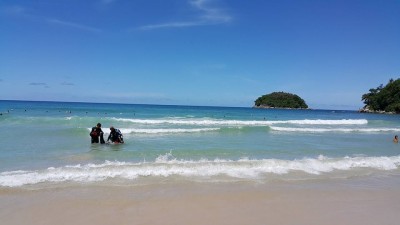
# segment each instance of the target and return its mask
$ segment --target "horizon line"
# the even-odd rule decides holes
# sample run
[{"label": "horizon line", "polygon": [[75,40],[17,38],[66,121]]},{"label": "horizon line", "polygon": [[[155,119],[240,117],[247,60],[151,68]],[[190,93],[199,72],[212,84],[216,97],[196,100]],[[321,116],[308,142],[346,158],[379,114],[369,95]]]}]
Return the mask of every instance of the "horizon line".
[{"label": "horizon line", "polygon": [[298,109],[276,108],[257,108],[253,106],[233,106],[211,105],[193,105],[171,104],[165,104],[143,103],[133,103],[111,102],[100,102],[78,101],[71,101],[49,100],[32,100],[12,99],[0,99],[0,101],[5,101],[26,102],[39,102],[60,103],[72,103],[93,104],[109,104],[130,105],[138,105],[159,106],[171,106],[192,107],[205,107],[226,108],[253,108],[257,110],[315,110],[336,111],[351,111],[358,112],[359,109],[342,109],[316,108]]}]

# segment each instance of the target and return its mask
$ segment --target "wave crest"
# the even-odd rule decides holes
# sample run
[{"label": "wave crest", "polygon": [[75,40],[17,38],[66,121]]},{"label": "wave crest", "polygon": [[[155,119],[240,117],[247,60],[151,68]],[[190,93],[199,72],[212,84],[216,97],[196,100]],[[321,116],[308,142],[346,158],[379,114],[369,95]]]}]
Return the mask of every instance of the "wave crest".
[{"label": "wave crest", "polygon": [[349,171],[356,172],[360,169],[373,170],[396,170],[400,165],[400,156],[384,157],[359,157],[329,158],[322,156],[315,158],[308,158],[297,160],[289,160],[271,159],[253,160],[245,158],[238,160],[227,160],[223,159],[190,161],[192,160],[179,160],[173,157],[171,153],[158,157],[154,162],[128,163],[130,162],[107,161],[102,164],[95,164],[77,165],[54,168],[52,167],[44,170],[28,171],[13,171],[0,173],[0,186],[7,187],[16,187],[41,183],[82,182],[92,182],[101,181],[114,178],[132,181],[142,177],[162,177],[179,176],[189,180],[198,177],[211,181],[213,177],[222,176],[230,178],[236,178],[253,180],[256,179],[262,179],[269,174],[281,175],[296,172],[302,172],[309,175],[319,175],[323,173],[330,173],[336,171]]},{"label": "wave crest", "polygon": [[195,119],[197,120],[189,119],[138,119],[116,118],[112,118],[113,120],[118,121],[134,123],[141,124],[151,124],[155,125],[160,124],[188,125],[199,125],[203,126],[212,125],[219,126],[217,125],[233,126],[231,125],[242,126],[267,126],[277,124],[286,124],[309,125],[363,125],[368,124],[368,120],[364,119],[352,119],[330,120],[323,120],[319,119],[313,120],[308,119],[302,120],[291,120],[269,121],[259,121],[255,120],[251,121],[241,120],[228,120],[206,119]]},{"label": "wave crest", "polygon": [[387,132],[400,132],[400,128],[300,128],[286,127],[282,127],[270,126],[271,130],[275,131],[288,132],[305,132],[314,133],[335,132],[347,132],[345,133],[352,132],[370,133]]}]

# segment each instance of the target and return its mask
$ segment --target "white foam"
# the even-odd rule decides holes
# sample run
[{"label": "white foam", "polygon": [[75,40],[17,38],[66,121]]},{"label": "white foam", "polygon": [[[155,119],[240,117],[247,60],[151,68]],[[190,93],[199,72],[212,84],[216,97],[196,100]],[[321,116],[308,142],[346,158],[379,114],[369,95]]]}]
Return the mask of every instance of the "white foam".
[{"label": "white foam", "polygon": [[270,121],[258,121],[234,120],[230,120],[204,119],[195,119],[197,120],[189,119],[179,119],[175,118],[171,119],[137,119],[115,118],[111,119],[118,121],[134,123],[143,124],[163,124],[186,125],[199,125],[203,126],[212,125],[218,126],[219,125],[233,126],[231,125],[242,126],[265,126],[277,124],[287,124],[310,125],[361,125],[368,124],[368,121],[365,119],[352,119],[330,120],[319,120],[321,119],[313,120],[308,119],[302,120],[292,120]]},{"label": "white foam", "polygon": [[[173,128],[167,129],[162,128],[154,129],[145,129],[127,128],[120,128],[120,130],[122,133],[123,134],[135,133],[150,134],[163,134],[182,133],[195,133],[202,132],[217,131],[221,129],[219,128],[191,128],[193,129]],[[91,131],[91,128],[86,128],[90,131]]]},{"label": "white foam", "polygon": [[180,160],[174,158],[170,152],[159,157],[153,162],[129,163],[130,162],[107,161],[101,164],[74,165],[56,168],[52,167],[44,170],[26,171],[12,171],[0,173],[0,186],[7,187],[16,187],[41,183],[82,182],[96,182],[115,178],[132,181],[142,177],[162,177],[179,176],[189,179],[200,177],[206,179],[212,179],[217,176],[225,176],[229,178],[254,179],[262,179],[269,174],[283,174],[303,172],[305,174],[318,175],[323,173],[328,174],[335,171],[351,171],[357,173],[358,169],[375,170],[394,170],[399,168],[400,164],[400,156],[384,157],[347,157],[334,159],[322,156],[297,160],[264,159],[260,160],[253,160],[245,158],[240,160],[226,160],[222,159],[208,160],[205,159],[196,161]]},{"label": "white foam", "polygon": [[302,128],[284,127],[270,126],[271,130],[285,132],[306,132],[313,133],[334,132],[347,132],[345,133],[352,132],[370,133],[387,132],[400,132],[400,128]]},{"label": "white foam", "polygon": [[135,129],[123,128],[121,129],[120,129],[122,133],[136,133],[155,134],[174,133],[194,133],[201,132],[216,131],[221,129],[219,128],[206,128],[188,129],[183,129],[179,128],[175,129]]}]

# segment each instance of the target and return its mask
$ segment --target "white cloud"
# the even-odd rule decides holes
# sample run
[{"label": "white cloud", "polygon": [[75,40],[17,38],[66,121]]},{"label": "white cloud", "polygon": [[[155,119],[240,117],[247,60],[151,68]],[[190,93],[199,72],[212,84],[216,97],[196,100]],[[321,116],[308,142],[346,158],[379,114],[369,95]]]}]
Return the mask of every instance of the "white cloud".
[{"label": "white cloud", "polygon": [[15,6],[11,6],[3,8],[0,12],[3,14],[14,17],[19,17],[24,18],[28,20],[32,20],[40,22],[45,22],[50,23],[56,25],[72,28],[85,31],[94,32],[101,32],[101,30],[93,27],[88,26],[78,23],[74,23],[57,19],[45,17],[46,16],[40,16],[36,15],[29,10],[23,7],[16,5]]},{"label": "white cloud", "polygon": [[200,16],[190,21],[179,21],[164,23],[145,25],[138,28],[144,30],[149,30],[165,28],[175,28],[192,27],[197,26],[214,25],[226,23],[230,22],[233,18],[223,10],[215,6],[211,6],[212,0],[193,0],[188,2],[194,9],[200,12]]},{"label": "white cloud", "polygon": [[209,0],[194,0],[190,2],[194,7],[203,12],[201,18],[209,23],[217,23],[215,24],[230,22],[232,19],[232,17],[221,10],[221,9],[214,7],[209,6],[209,4],[213,1]]},{"label": "white cloud", "polygon": [[84,25],[70,22],[66,21],[64,21],[56,19],[46,19],[47,22],[54,24],[59,25],[76,29],[92,32],[101,32],[101,30],[96,28],[91,27]]}]

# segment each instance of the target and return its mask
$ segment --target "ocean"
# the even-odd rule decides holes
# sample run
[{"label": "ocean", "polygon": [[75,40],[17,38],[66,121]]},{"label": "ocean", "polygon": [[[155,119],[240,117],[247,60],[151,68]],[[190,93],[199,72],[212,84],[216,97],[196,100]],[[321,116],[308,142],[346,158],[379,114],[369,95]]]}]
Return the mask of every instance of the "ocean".
[{"label": "ocean", "polygon": [[[343,179],[348,180],[362,178],[373,179],[377,177],[400,177],[400,145],[392,142],[393,136],[400,133],[400,115],[362,114],[355,111],[263,109],[231,107],[179,106],[87,103],[12,101],[0,101],[0,188],[37,188],[60,187],[74,185],[115,185],[130,186],[171,182],[218,183],[243,182],[250,183],[328,181]],[[97,123],[101,123],[105,139],[108,137],[110,125],[120,129],[124,136],[125,143],[117,145],[107,144],[91,144],[89,132]]]}]

